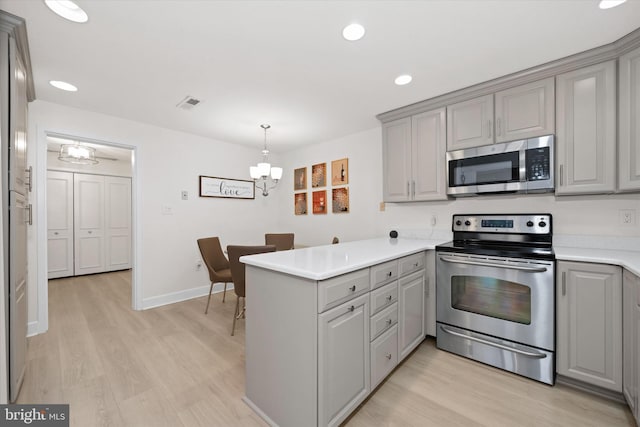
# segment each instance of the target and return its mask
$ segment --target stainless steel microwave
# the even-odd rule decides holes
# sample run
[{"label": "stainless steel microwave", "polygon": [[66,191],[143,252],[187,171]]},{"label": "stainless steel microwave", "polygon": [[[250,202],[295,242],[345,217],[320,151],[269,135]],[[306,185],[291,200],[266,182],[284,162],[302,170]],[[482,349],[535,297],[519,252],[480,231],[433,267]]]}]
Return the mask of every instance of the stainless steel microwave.
[{"label": "stainless steel microwave", "polygon": [[554,135],[550,135],[535,138],[447,152],[447,167],[448,185],[447,194],[454,196],[465,196],[486,193],[531,193],[550,192],[554,191]]}]

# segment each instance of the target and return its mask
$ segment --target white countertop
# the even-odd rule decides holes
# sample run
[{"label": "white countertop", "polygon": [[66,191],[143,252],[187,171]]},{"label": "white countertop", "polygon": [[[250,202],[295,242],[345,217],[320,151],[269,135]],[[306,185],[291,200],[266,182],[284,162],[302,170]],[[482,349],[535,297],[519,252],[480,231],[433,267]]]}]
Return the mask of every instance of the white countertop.
[{"label": "white countertop", "polygon": [[247,256],[243,256],[240,260],[246,264],[313,280],[323,280],[404,256],[422,251],[435,249],[435,246],[449,240],[418,239],[404,238],[400,237],[395,239],[387,238],[381,238],[349,242],[332,245],[319,246]]},{"label": "white countertop", "polygon": [[557,260],[576,261],[609,264],[621,266],[640,277],[640,251],[607,249],[561,246],[553,246]]}]

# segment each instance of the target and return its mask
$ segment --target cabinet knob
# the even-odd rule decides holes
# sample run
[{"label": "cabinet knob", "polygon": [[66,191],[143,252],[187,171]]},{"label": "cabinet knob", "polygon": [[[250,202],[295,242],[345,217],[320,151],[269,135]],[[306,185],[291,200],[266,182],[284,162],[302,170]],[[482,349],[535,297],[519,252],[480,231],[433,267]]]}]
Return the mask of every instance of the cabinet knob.
[{"label": "cabinet knob", "polygon": [[390,353],[386,355],[386,358],[389,360],[391,360],[392,355]]},{"label": "cabinet knob", "polygon": [[388,295],[386,299],[389,301],[393,300],[392,299],[392,295]]},{"label": "cabinet knob", "polygon": [[419,264],[417,261],[414,265],[414,267],[418,267],[419,265]]},{"label": "cabinet knob", "polygon": [[354,284],[353,286],[348,289],[352,292],[355,292],[356,288],[356,287]]},{"label": "cabinet knob", "polygon": [[388,277],[391,277],[392,276],[392,272],[390,270],[387,274]]},{"label": "cabinet knob", "polygon": [[347,309],[351,312],[353,312],[355,310],[355,306],[351,305],[353,306],[351,306]]},{"label": "cabinet knob", "polygon": [[387,319],[387,324],[390,325],[392,324],[392,319]]},{"label": "cabinet knob", "polygon": [[90,230],[89,229],[88,234],[92,234],[92,231]]},{"label": "cabinet knob", "polygon": [[56,235],[60,234],[58,232],[54,232],[54,235],[58,236]]}]

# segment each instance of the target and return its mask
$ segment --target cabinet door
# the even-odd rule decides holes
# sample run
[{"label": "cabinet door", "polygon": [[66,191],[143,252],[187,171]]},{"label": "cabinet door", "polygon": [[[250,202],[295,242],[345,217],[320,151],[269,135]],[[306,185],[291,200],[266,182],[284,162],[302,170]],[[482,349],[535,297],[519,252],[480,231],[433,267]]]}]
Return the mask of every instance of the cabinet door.
[{"label": "cabinet door", "polygon": [[563,261],[557,263],[560,283],[557,287],[557,370],[559,374],[618,392],[622,392],[622,299],[621,268],[616,266]]},{"label": "cabinet door", "polygon": [[435,251],[431,250],[426,252],[425,290],[425,334],[435,337],[436,335],[436,284]]},{"label": "cabinet door", "polygon": [[447,151],[450,151],[479,146],[488,145],[493,143],[493,111],[494,107],[493,100],[493,94],[454,104],[447,107]]},{"label": "cabinet door", "polygon": [[630,408],[632,413],[636,414],[638,386],[637,380],[638,378],[636,371],[638,367],[640,355],[637,351],[637,345],[636,340],[638,335],[636,318],[637,314],[637,299],[636,290],[640,280],[630,272],[625,270],[623,274],[623,394]]},{"label": "cabinet door", "polygon": [[106,255],[105,266],[105,270],[108,271],[127,269],[131,267],[131,179],[124,177],[105,177],[105,249]]},{"label": "cabinet door", "polygon": [[370,374],[369,295],[363,295],[321,314],[318,321],[318,426],[337,426],[363,401],[370,391]]},{"label": "cabinet door", "polygon": [[412,199],[416,201],[437,200],[447,200],[445,163],[446,157],[446,110],[442,108],[437,110],[423,113],[412,117],[412,149],[411,153],[412,159]]},{"label": "cabinet door", "polygon": [[495,124],[496,142],[505,142],[552,134],[555,132],[555,109],[554,78],[550,78],[509,89],[495,93]]},{"label": "cabinet door", "polygon": [[48,238],[47,242],[48,254],[48,279],[73,276],[74,239],[73,234],[73,174],[67,172],[47,171],[47,229]]},{"label": "cabinet door", "polygon": [[399,361],[403,359],[418,345],[425,339],[424,328],[424,310],[425,288],[424,271],[420,271],[399,280],[398,285],[398,331]]},{"label": "cabinet door", "polygon": [[95,175],[74,174],[74,207],[75,257],[75,275],[81,275],[101,272],[105,271],[104,234],[104,177]]},{"label": "cabinet door", "polygon": [[589,194],[610,193],[615,191],[616,149],[616,94],[615,61],[610,61],[557,76],[557,178],[556,194]]},{"label": "cabinet door", "polygon": [[382,124],[383,140],[383,200],[389,202],[406,201],[410,200],[411,162],[411,118],[405,118],[391,122]]},{"label": "cabinet door", "polygon": [[638,125],[640,121],[640,49],[637,49],[620,57],[619,62],[619,127],[619,190],[624,191],[640,190],[640,129]]}]

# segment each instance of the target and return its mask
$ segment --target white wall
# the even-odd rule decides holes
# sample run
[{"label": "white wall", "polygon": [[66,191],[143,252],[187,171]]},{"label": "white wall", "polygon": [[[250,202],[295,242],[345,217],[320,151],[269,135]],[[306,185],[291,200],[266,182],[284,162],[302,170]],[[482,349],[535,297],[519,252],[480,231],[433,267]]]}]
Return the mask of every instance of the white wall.
[{"label": "white wall", "polygon": [[[134,253],[135,273],[141,292],[141,307],[148,307],[206,294],[209,284],[206,270],[195,271],[195,262],[199,255],[196,238],[219,235],[223,244],[259,244],[263,242],[263,234],[276,228],[277,201],[257,194],[255,200],[237,200],[198,197],[198,175],[207,175],[248,180],[248,166],[261,160],[260,147],[250,148],[109,116],[66,107],[41,101],[35,101],[29,105],[29,161],[36,169],[36,189],[31,199],[36,211],[34,226],[30,229],[29,254],[30,269],[29,292],[29,317],[31,333],[42,332],[46,314],[43,310],[44,303],[37,300],[38,293],[46,297],[46,201],[45,197],[47,160],[46,143],[46,132],[91,139],[133,148],[135,160],[133,184],[135,237],[138,243]],[[173,215],[162,215],[162,206],[171,207]],[[181,200],[181,190],[189,191],[189,200]],[[278,162],[277,156],[272,156],[274,163]]]},{"label": "white wall", "polygon": [[[279,228],[296,231],[296,240],[302,243],[315,244],[329,243],[331,235],[337,235],[343,240],[347,240],[386,235],[391,229],[420,230],[428,234],[432,229],[430,223],[433,215],[436,219],[435,231],[447,231],[451,229],[451,215],[457,213],[520,213],[529,212],[552,213],[554,233],[562,235],[587,235],[640,237],[640,194],[556,197],[552,195],[499,195],[453,199],[439,202],[387,203],[384,212],[379,212],[379,204],[382,200],[382,167],[381,128],[377,128],[296,150],[282,155],[283,165],[288,173],[284,185],[286,191],[280,191],[281,205],[286,209],[280,214]],[[293,211],[293,186],[291,178],[292,169],[330,161],[348,156],[350,173],[349,179],[351,210],[349,214],[337,214],[294,216]],[[636,214],[636,223],[632,225],[621,225],[619,219],[619,209],[634,209]],[[312,190],[308,190],[309,198]]]}]

